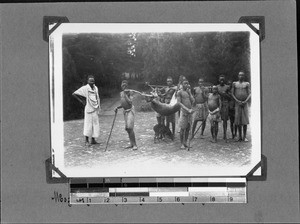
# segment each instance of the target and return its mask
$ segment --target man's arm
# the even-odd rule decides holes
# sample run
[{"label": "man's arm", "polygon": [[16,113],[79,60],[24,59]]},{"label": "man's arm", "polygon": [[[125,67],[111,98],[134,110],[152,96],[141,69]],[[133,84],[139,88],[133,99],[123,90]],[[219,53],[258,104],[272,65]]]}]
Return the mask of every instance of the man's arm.
[{"label": "man's arm", "polygon": [[230,87],[228,86],[227,85],[226,90],[224,94],[224,97],[228,100],[232,99],[231,98]]},{"label": "man's arm", "polygon": [[85,106],[86,104],[85,100],[84,102],[79,96],[81,96],[76,94],[77,93],[72,93],[73,98],[74,97],[81,103]]},{"label": "man's arm", "polygon": [[[116,114],[119,108],[120,110],[122,107],[122,105],[117,106],[114,110]],[[120,94],[122,98],[122,91]]]},{"label": "man's arm", "polygon": [[194,97],[195,97],[196,93],[196,87],[192,88],[192,91],[191,92]]},{"label": "man's arm", "polygon": [[206,102],[208,100],[209,90],[208,88],[204,87],[202,93],[203,100],[204,98]]},{"label": "man's arm", "polygon": [[238,100],[235,96],[235,82],[233,82],[232,87],[232,96],[235,101],[239,103],[242,102]]},{"label": "man's arm", "polygon": [[177,94],[177,99],[178,103],[182,103],[181,95],[181,91],[178,91]]},{"label": "man's arm", "polygon": [[191,91],[190,87],[188,90],[187,88],[187,92],[189,95],[189,99],[192,105],[194,104],[195,100],[191,92]]},{"label": "man's arm", "polygon": [[243,101],[244,104],[247,103],[251,96],[251,94],[250,83],[247,83],[246,89],[247,87],[248,96],[244,102]]}]

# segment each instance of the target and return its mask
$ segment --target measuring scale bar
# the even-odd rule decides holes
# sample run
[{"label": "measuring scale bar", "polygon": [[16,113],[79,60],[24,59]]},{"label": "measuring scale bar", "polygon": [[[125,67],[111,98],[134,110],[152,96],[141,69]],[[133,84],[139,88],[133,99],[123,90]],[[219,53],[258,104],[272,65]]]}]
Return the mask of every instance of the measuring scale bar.
[{"label": "measuring scale bar", "polygon": [[[200,185],[200,187],[121,187],[99,188],[78,188],[74,189],[70,188],[70,204],[135,204],[158,203],[247,203],[246,181],[245,178],[239,178],[239,180],[228,181],[228,178],[225,182],[217,182],[214,178],[213,183],[207,183],[207,185]],[[202,179],[200,182],[197,183],[204,183]]]}]

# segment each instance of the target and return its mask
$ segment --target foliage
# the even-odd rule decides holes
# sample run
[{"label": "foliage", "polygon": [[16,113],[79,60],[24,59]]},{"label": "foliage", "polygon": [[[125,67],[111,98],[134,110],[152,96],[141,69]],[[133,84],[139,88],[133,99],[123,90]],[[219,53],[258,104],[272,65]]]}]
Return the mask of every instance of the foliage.
[{"label": "foliage", "polygon": [[142,81],[147,81],[154,84],[165,84],[167,76],[172,76],[176,85],[179,75],[185,75],[193,87],[201,75],[207,82],[216,83],[220,74],[224,74],[227,79],[236,80],[239,71],[244,70],[249,79],[250,77],[250,63],[249,32],[217,32],[205,33],[137,33],[113,34],[75,34],[63,36],[63,59],[64,119],[66,120],[83,117],[83,108],[71,95],[76,89],[85,84],[87,75],[93,74],[100,93],[100,98],[106,97],[110,97],[113,91],[119,91],[122,76],[125,72],[138,74]]}]

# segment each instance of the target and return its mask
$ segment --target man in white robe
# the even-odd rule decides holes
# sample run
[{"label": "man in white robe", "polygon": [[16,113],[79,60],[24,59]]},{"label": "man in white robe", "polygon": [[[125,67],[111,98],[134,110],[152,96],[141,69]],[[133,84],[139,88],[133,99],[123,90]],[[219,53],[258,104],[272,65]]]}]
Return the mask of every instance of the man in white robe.
[{"label": "man in white robe", "polygon": [[[84,127],[83,134],[85,137],[85,144],[89,144],[89,138],[91,138],[91,140],[90,144],[98,144],[95,140],[95,138],[98,138],[100,130],[99,123],[100,103],[99,92],[98,94],[98,89],[95,85],[95,81],[94,76],[90,75],[89,77],[88,75],[88,84],[82,87],[75,91],[72,95],[84,105],[85,105],[84,120]],[[77,96],[85,97],[86,98],[86,102],[85,102]]]}]

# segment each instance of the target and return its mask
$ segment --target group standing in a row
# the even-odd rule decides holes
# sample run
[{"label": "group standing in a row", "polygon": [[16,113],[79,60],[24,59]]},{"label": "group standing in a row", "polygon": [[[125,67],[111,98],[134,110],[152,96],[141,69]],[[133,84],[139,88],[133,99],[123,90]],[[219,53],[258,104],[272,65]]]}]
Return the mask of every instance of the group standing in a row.
[{"label": "group standing in a row", "polygon": [[[201,121],[201,131],[200,135],[202,139],[206,125],[207,119],[211,125],[212,142],[217,142],[218,128],[218,122],[223,121],[223,139],[227,140],[227,121],[230,120],[232,138],[235,138],[238,129],[238,141],[246,141],[247,126],[249,123],[248,108],[248,104],[251,94],[249,82],[245,82],[245,74],[241,71],[238,75],[238,81],[225,83],[225,76],[219,75],[219,84],[212,86],[211,90],[203,85],[204,81],[203,78],[199,78],[198,85],[192,89],[184,76],[180,76],[180,81],[177,86],[173,85],[172,77],[167,77],[167,86],[160,89],[158,96],[163,103],[169,104],[174,94],[177,96],[177,102],[182,106],[179,112],[179,118],[178,125],[180,129],[180,133],[181,149],[188,148],[187,143],[190,132],[194,136],[198,121]],[[85,137],[85,144],[97,144],[95,138],[99,137],[100,128],[99,123],[100,101],[98,89],[95,85],[95,81],[94,76],[88,76],[88,84],[75,91],[72,95],[81,102],[85,106],[84,117],[84,129],[83,133]],[[125,129],[129,135],[130,145],[126,148],[138,149],[135,138],[134,127],[134,121],[135,113],[130,92],[127,90],[128,86],[127,80],[123,80],[121,85],[122,90],[120,94],[121,101],[120,106],[115,108],[115,112],[122,108],[125,122]],[[173,138],[175,135],[175,113],[165,117],[156,112],[157,123],[164,124],[169,128],[171,123],[172,129]],[[87,98],[84,100],[80,97]],[[89,142],[89,136],[91,139]]]},{"label": "group standing in a row", "polygon": [[[245,81],[245,74],[241,71],[238,75],[238,81],[234,82],[228,81],[226,84],[225,75],[219,75],[219,84],[214,86],[210,89],[204,86],[204,79],[199,77],[198,85],[192,89],[185,77],[181,77],[179,84],[176,86],[173,85],[171,76],[167,78],[167,85],[169,86],[159,89],[164,93],[159,95],[162,102],[169,103],[170,96],[176,92],[177,100],[181,105],[181,109],[179,112],[179,120],[178,124],[180,131],[181,148],[188,148],[187,143],[190,130],[192,131],[192,136],[194,136],[198,122],[201,121],[201,131],[200,136],[202,139],[206,125],[207,119],[211,125],[212,142],[217,142],[217,139],[219,127],[218,123],[222,121],[223,125],[223,138],[227,143],[227,123],[230,119],[230,127],[233,140],[236,136],[238,130],[238,137],[237,141],[248,141],[246,137],[247,129],[247,125],[249,124],[248,103],[251,95],[250,84]],[[172,134],[175,135],[175,116],[172,116]],[[168,128],[170,119],[166,118],[166,125]],[[163,97],[167,97],[167,100],[163,101]],[[157,113],[157,117],[162,117],[162,116]],[[158,122],[164,122],[161,118]]]}]

